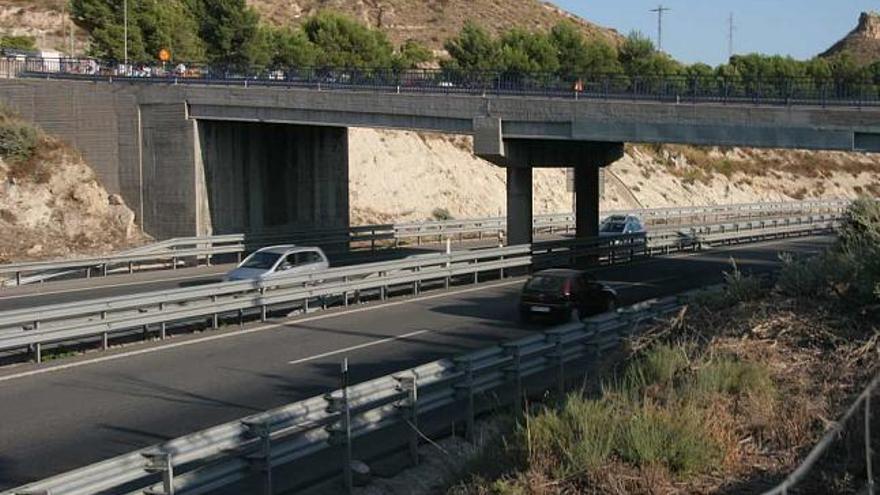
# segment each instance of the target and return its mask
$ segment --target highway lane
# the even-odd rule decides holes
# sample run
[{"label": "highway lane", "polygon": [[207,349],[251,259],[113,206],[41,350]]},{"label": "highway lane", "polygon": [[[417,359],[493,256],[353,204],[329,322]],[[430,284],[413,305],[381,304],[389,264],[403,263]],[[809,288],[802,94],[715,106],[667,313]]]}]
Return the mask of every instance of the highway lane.
[{"label": "highway lane", "polygon": [[[175,338],[166,344],[145,344],[43,365],[26,365],[0,370],[0,489],[15,486],[217,424],[331,390],[337,386],[338,362],[345,356],[350,358],[355,383],[430,361],[527,335],[543,327],[536,325],[523,326],[516,321],[515,305],[522,280],[509,281],[451,292],[437,291],[416,299],[400,299],[381,305],[368,305],[345,311],[332,311],[291,319]],[[596,270],[599,277],[618,287],[625,304],[718,282],[733,256],[744,271],[764,272],[778,267],[778,251],[810,252],[829,244],[829,238],[801,238],[655,259]]]},{"label": "highway lane", "polygon": [[[183,288],[218,282],[222,280],[222,275],[234,268],[235,264],[219,264],[209,267],[203,266],[164,270],[145,271],[128,274],[54,281],[41,284],[34,284],[0,289],[0,312],[10,310],[81,301],[93,299]],[[433,253],[446,248],[438,244],[421,247],[408,247],[374,253],[364,252],[344,257],[330,257],[331,266],[341,266],[400,258],[408,256]],[[475,243],[469,244],[467,248],[492,246],[497,243],[486,241],[479,244]],[[457,245],[454,249],[461,250],[466,248]]]}]

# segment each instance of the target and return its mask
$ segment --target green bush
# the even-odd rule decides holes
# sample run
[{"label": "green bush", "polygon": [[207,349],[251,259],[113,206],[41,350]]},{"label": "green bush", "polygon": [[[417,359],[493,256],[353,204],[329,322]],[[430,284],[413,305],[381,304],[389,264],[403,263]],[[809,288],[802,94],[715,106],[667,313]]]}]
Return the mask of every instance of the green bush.
[{"label": "green bush", "polygon": [[641,389],[655,385],[672,385],[674,377],[689,366],[689,360],[685,347],[679,346],[660,345],[650,349],[641,357],[629,365],[624,372],[624,386],[626,390],[637,392]]},{"label": "green bush", "polygon": [[724,290],[729,300],[732,304],[753,300],[762,296],[765,292],[760,279],[754,276],[743,274],[736,262],[732,257],[730,261],[732,268],[730,272],[724,272],[725,289]]},{"label": "green bush", "polygon": [[876,302],[878,295],[878,287],[877,282],[880,278],[880,201],[862,199],[853,203],[848,210],[840,228],[838,242],[825,253],[807,258],[796,258],[789,255],[783,255],[783,267],[776,285],[780,292],[791,297],[809,298],[826,295],[836,295],[847,303],[863,306]]},{"label": "green bush", "polygon": [[448,209],[439,207],[432,210],[432,216],[435,220],[442,221],[451,220],[454,218],[451,214]]},{"label": "green bush", "polygon": [[33,155],[39,141],[39,134],[35,127],[19,120],[7,118],[0,120],[0,154],[4,159],[16,161],[22,161],[30,159]]},{"label": "green bush", "polygon": [[689,392],[696,393],[695,397],[703,399],[708,394],[728,394],[732,395],[745,394],[757,394],[763,397],[770,397],[775,389],[767,368],[750,362],[746,362],[732,356],[722,356],[705,363],[698,368],[691,384]]},{"label": "green bush", "polygon": [[621,436],[620,455],[625,460],[638,466],[665,465],[672,473],[683,475],[706,471],[720,458],[721,452],[720,446],[708,436],[705,425],[704,414],[697,406],[689,403],[681,403],[671,407],[660,407],[647,402],[625,422]]}]

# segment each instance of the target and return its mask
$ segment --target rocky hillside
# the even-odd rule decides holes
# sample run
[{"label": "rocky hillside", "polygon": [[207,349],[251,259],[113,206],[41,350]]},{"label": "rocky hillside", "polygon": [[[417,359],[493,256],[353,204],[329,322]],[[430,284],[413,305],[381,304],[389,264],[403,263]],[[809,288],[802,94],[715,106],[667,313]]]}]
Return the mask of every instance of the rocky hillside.
[{"label": "rocky hillside", "polygon": [[248,0],[262,15],[264,20],[276,24],[296,23],[322,10],[332,10],[345,13],[370,26],[381,28],[387,32],[392,41],[398,44],[411,39],[419,41],[436,50],[440,50],[445,40],[457,34],[467,20],[474,21],[495,33],[515,27],[519,27],[531,30],[545,30],[563,20],[571,20],[580,26],[588,36],[603,38],[616,45],[622,38],[616,31],[598,26],[565,11],[549,3],[537,0],[300,0]]},{"label": "rocky hillside", "polygon": [[857,27],[844,38],[819,56],[826,57],[835,56],[844,53],[849,53],[859,64],[869,64],[880,60],[880,14],[873,12],[863,12],[860,17]]},{"label": "rocky hillside", "polygon": [[[880,156],[868,154],[727,148],[695,148],[683,146],[628,145],[624,158],[606,169],[606,185],[602,208],[606,210],[651,207],[796,200],[814,198],[855,198],[863,195],[880,196]],[[359,224],[432,219],[436,212],[446,212],[455,219],[505,215],[505,171],[473,156],[471,138],[386,130],[352,129],[350,133],[350,170],[352,221]],[[572,198],[567,189],[566,171],[562,169],[536,169],[534,179],[535,213],[571,212]]]},{"label": "rocky hillside", "polygon": [[71,23],[65,14],[67,0],[0,0],[0,35],[32,36],[39,48],[67,52],[70,45],[71,29],[73,37],[74,50],[79,53],[83,52],[87,44],[87,37],[85,33]]},{"label": "rocky hillside", "polygon": [[114,251],[146,241],[133,221],[135,216],[118,195],[109,195],[79,153],[64,143],[5,113],[0,113],[0,233],[0,262],[97,254]]}]

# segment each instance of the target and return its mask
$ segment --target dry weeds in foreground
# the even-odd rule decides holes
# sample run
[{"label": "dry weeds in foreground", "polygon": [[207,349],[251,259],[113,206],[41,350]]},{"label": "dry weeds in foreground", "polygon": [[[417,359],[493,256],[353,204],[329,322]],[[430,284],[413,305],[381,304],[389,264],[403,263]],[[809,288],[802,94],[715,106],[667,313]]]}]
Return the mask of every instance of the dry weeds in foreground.
[{"label": "dry weeds in foreground", "polygon": [[[509,436],[506,456],[498,456],[496,444],[493,457],[510,465],[508,473],[499,477],[477,472],[470,480],[449,490],[453,494],[626,494],[755,493],[774,485],[794,468],[877,369],[877,318],[868,311],[849,311],[838,301],[814,299],[792,299],[775,294],[719,309],[718,304],[694,305],[670,322],[658,325],[631,342],[629,363],[616,373],[624,378],[635,363],[653,362],[650,369],[661,373],[637,387],[606,386],[602,400],[587,401],[591,404],[618,403],[621,390],[638,390],[636,400],[611,409],[622,413],[607,423],[630,432],[635,418],[649,408],[676,425],[676,418],[696,413],[693,427],[703,438],[683,445],[677,438],[662,447],[683,452],[678,458],[666,453],[652,461],[648,451],[639,456],[627,451],[627,441],[615,439],[606,454],[575,463],[568,453],[577,452],[581,443],[597,442],[595,432],[560,448],[559,429],[542,438],[541,426],[553,422],[573,408],[568,404],[541,410],[530,416],[530,424]],[[840,464],[846,456],[839,452],[820,465],[825,468],[798,493],[852,493],[853,479]],[[714,385],[695,402],[683,397],[700,388],[691,385],[709,380]],[[679,349],[686,353],[685,360],[675,357]],[[540,441],[549,442],[547,448],[534,447]],[[593,413],[589,421],[606,421]],[[770,382],[762,383],[760,375],[765,374]],[[572,465],[584,466],[572,473]]]}]

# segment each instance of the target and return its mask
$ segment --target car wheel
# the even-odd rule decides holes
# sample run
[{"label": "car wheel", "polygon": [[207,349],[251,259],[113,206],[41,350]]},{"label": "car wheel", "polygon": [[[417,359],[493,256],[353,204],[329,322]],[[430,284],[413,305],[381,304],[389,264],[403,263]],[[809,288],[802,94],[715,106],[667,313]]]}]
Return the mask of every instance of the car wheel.
[{"label": "car wheel", "polygon": [[522,323],[530,323],[532,319],[532,316],[529,311],[521,310],[519,314],[519,318]]},{"label": "car wheel", "polygon": [[610,312],[616,310],[617,306],[617,302],[615,298],[611,297],[609,297],[606,302],[606,312]]}]

